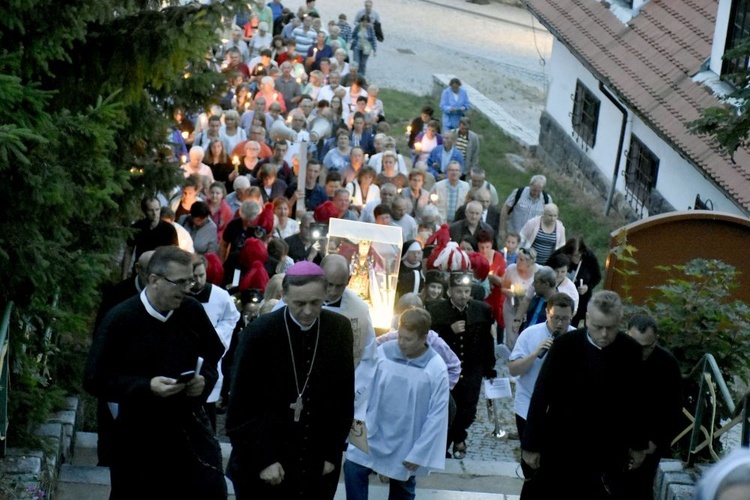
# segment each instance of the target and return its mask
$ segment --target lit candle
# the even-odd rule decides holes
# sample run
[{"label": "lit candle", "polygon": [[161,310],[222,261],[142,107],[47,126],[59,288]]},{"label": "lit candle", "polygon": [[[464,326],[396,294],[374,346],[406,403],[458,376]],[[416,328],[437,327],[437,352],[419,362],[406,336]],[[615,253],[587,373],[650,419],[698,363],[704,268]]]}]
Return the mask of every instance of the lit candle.
[{"label": "lit candle", "polygon": [[398,194],[402,194],[401,193],[403,189],[404,188],[398,188],[397,191]]},{"label": "lit candle", "polygon": [[240,160],[238,156],[236,155],[234,155],[232,161],[234,166],[239,166],[240,162]]},{"label": "lit candle", "polygon": [[502,251],[504,259],[508,260],[507,259],[507,247],[503,247],[503,250]]},{"label": "lit candle", "polygon": [[511,303],[512,307],[515,307],[515,288],[513,284],[511,284],[510,289],[512,295],[511,299]]},{"label": "lit candle", "polygon": [[437,193],[434,193],[430,194],[430,200],[432,203],[436,203],[438,200],[438,195]]},{"label": "lit candle", "polygon": [[187,131],[183,131],[181,135],[182,135],[183,139],[187,139],[189,137],[189,133]]},{"label": "lit candle", "polygon": [[299,84],[303,81],[302,80],[301,78],[296,78],[297,83]]},{"label": "lit candle", "polygon": [[369,159],[369,154],[365,154],[364,160],[366,163]]},{"label": "lit candle", "polygon": [[180,158],[182,163],[186,163],[187,161],[187,156],[182,154]]},{"label": "lit candle", "polygon": [[412,128],[410,125],[406,127],[406,130],[407,134],[411,133],[412,129]]},{"label": "lit candle", "polygon": [[421,142],[415,142],[414,144],[415,150],[420,151],[422,150],[422,146]]},{"label": "lit candle", "polygon": [[245,102],[245,109],[246,111],[250,109],[251,108],[251,104],[248,100],[248,102]]},{"label": "lit candle", "polygon": [[583,286],[583,280],[581,279],[579,279],[579,288]]}]

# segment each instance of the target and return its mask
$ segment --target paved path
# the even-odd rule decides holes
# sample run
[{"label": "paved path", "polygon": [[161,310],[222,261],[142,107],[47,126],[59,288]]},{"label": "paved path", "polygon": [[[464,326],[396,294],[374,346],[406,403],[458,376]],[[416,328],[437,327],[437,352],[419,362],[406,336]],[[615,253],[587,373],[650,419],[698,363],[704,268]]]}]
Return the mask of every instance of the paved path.
[{"label": "paved path", "polygon": [[[454,74],[499,105],[526,127],[538,134],[540,114],[544,107],[548,77],[543,62],[550,59],[552,38],[527,10],[493,1],[486,5],[475,4],[458,0],[374,0],[374,7],[381,16],[386,41],[378,46],[377,56],[369,59],[367,66],[367,79],[381,86],[427,95],[432,93],[432,75],[436,73]],[[345,13],[351,21],[361,2],[345,6],[320,2],[318,7],[324,22],[337,17],[339,13]]]}]

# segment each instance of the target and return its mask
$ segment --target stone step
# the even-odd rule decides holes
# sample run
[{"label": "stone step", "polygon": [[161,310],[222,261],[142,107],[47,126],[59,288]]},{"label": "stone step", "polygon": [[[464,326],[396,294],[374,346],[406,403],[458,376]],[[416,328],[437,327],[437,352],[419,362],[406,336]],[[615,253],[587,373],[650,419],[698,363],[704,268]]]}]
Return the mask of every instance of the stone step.
[{"label": "stone step", "polygon": [[[108,468],[92,466],[79,466],[64,464],[61,469],[57,487],[54,497],[58,500],[107,500],[110,494],[109,473]],[[419,478],[417,492],[422,497],[437,500],[515,500],[521,498],[516,494],[490,493],[471,491],[460,491],[436,487],[440,481],[440,477],[446,474],[433,474],[430,478]],[[384,500],[388,498],[388,486],[380,483],[373,475],[369,491],[369,498],[376,500]],[[339,485],[334,500],[344,500],[346,496],[343,481]],[[231,481],[227,481],[230,500],[235,498]]]},{"label": "stone step", "polygon": [[[418,479],[418,490],[421,495],[429,494],[431,498],[438,500],[453,498],[464,498],[468,500],[505,500],[518,498],[523,482],[518,464],[513,462],[464,460],[447,459],[445,470]],[[57,499],[68,500],[93,500],[109,498],[109,472],[107,468],[97,466],[97,457],[96,453],[97,433],[80,432],[76,434],[74,451],[71,464],[64,464],[61,471],[57,494]],[[388,485],[381,485],[375,474],[371,478],[371,499],[388,498]],[[225,468],[231,451],[231,445],[225,442],[220,443]],[[345,498],[342,474],[336,500]],[[228,482],[229,492],[233,493],[232,483]]]}]

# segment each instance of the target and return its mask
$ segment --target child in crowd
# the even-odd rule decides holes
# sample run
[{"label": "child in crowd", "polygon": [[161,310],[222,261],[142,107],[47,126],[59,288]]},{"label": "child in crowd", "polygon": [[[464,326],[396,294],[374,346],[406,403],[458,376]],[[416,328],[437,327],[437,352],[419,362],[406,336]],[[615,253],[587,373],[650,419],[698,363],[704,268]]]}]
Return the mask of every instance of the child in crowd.
[{"label": "child in crowd", "polygon": [[517,254],[516,252],[520,242],[520,235],[515,232],[509,232],[506,237],[504,247],[501,251],[505,259],[506,265],[515,264],[517,258]]}]

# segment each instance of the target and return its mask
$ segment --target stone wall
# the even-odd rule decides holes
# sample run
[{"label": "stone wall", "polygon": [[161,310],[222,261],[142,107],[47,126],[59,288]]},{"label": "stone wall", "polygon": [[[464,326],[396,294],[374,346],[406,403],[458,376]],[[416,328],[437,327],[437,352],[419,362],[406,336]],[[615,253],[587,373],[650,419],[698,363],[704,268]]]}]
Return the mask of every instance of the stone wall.
[{"label": "stone wall", "polygon": [[[575,141],[545,110],[540,119],[540,129],[539,144],[535,152],[537,157],[544,163],[546,167],[559,172],[567,176],[578,186],[586,192],[600,196],[603,200],[607,199],[611,185],[611,179],[604,176],[596,165],[585,153]],[[628,221],[636,221],[639,217],[621,193],[616,191],[612,201],[612,208]],[[650,216],[675,210],[656,189],[651,193],[651,199],[647,206]],[[625,165],[622,161],[619,172],[624,172]]]}]

